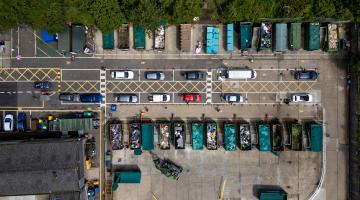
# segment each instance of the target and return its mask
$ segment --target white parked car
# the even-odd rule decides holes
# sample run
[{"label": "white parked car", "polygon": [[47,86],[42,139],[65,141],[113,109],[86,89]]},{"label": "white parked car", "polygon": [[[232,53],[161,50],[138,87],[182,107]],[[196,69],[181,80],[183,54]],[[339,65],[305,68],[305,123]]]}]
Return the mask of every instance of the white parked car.
[{"label": "white parked car", "polygon": [[13,131],[14,123],[14,118],[13,114],[6,114],[4,118],[4,131]]},{"label": "white parked car", "polygon": [[168,94],[151,94],[150,96],[149,94],[148,100],[151,102],[158,102],[156,103],[165,102],[169,102],[170,100],[170,95]]},{"label": "white parked car", "polygon": [[294,93],[296,94],[292,94],[291,97],[292,102],[312,102],[313,100],[313,96],[311,94],[305,93]]},{"label": "white parked car", "polygon": [[111,71],[111,77],[115,79],[133,79],[134,77],[134,72],[129,70],[117,70],[115,71]]}]

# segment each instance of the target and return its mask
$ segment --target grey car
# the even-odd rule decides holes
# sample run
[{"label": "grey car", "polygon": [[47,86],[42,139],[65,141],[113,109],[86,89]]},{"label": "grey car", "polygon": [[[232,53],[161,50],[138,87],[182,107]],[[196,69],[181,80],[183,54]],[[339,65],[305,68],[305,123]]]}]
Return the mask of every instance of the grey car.
[{"label": "grey car", "polygon": [[189,72],[184,72],[185,79],[188,80],[202,80],[204,77],[204,72],[200,71],[187,71]]},{"label": "grey car", "polygon": [[115,101],[122,103],[137,103],[138,101],[138,96],[134,94],[120,94],[115,96]]},{"label": "grey car", "polygon": [[145,72],[145,78],[148,80],[163,80],[165,79],[165,75],[164,72],[160,71],[148,71],[150,72]]},{"label": "grey car", "polygon": [[69,101],[78,102],[80,101],[80,97],[79,94],[75,93],[60,93],[59,98],[60,101]]}]

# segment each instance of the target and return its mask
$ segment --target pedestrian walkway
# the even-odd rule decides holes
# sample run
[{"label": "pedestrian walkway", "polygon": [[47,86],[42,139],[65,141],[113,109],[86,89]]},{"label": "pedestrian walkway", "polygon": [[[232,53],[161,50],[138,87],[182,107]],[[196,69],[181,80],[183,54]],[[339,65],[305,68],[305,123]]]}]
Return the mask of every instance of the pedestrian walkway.
[{"label": "pedestrian walkway", "polygon": [[206,79],[206,103],[209,104],[211,103],[212,91],[212,69],[208,69]]},{"label": "pedestrian walkway", "polygon": [[107,87],[106,82],[106,71],[107,70],[104,69],[100,70],[100,92],[103,97],[103,99],[101,103],[101,107],[105,107],[106,105],[106,85]]}]

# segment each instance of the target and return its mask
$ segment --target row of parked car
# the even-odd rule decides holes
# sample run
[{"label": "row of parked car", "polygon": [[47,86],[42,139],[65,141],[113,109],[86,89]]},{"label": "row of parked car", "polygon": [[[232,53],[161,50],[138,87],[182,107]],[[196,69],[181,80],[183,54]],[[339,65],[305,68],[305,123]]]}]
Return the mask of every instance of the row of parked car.
[{"label": "row of parked car", "polygon": [[[113,70],[115,71],[111,71],[111,77],[114,79],[119,79],[130,80],[134,79],[134,72],[130,70]],[[149,72],[145,72],[145,79],[148,80],[165,80],[165,73],[162,71],[147,71]],[[204,72],[200,71],[186,71],[188,72],[184,72],[183,75],[184,76],[186,80],[202,80],[204,77]]]},{"label": "row of parked car", "polygon": [[4,118],[3,121],[3,129],[5,132],[9,132],[14,131],[15,128],[19,131],[25,131],[26,129],[26,113],[22,112],[19,112],[17,118],[17,122],[15,127],[15,120],[15,119],[14,115],[10,113],[6,113]]},{"label": "row of parked car", "polygon": [[[231,80],[246,79],[256,79],[257,75],[256,70],[247,68],[243,68],[241,69],[237,69],[221,70],[218,76],[218,80],[222,80],[221,81],[229,79]],[[295,80],[316,80],[318,77],[318,73],[314,70],[299,70],[301,71],[296,71],[295,76]],[[117,79],[130,80],[134,79],[134,72],[130,70],[115,70],[110,72],[113,79]],[[204,71],[187,71],[182,73],[186,80],[204,80]],[[145,73],[145,80],[165,80],[165,73],[162,71],[149,71]]]}]

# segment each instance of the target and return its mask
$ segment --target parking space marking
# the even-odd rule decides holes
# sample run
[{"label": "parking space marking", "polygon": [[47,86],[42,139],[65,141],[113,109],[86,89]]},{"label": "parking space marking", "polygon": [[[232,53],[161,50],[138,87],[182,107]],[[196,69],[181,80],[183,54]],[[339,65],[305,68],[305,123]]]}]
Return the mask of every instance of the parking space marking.
[{"label": "parking space marking", "polygon": [[316,85],[317,81],[214,81],[212,84],[213,89],[213,93],[226,93],[224,92],[231,93],[271,93],[292,92],[308,92],[314,90],[314,86]]},{"label": "parking space marking", "polygon": [[107,93],[152,93],[156,92],[191,93],[199,93],[206,92],[206,81],[198,81],[194,82],[186,81],[140,81],[142,82],[134,81],[107,81]]},{"label": "parking space marking", "polygon": [[60,91],[63,92],[99,92],[100,90],[100,81],[62,81],[61,83],[61,87]]},{"label": "parking space marking", "polygon": [[0,82],[24,82],[31,81],[29,82],[38,81],[57,81],[58,73],[61,70],[58,68],[1,68],[0,71]]}]

